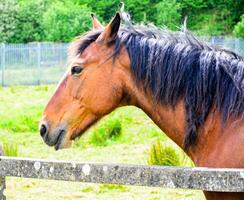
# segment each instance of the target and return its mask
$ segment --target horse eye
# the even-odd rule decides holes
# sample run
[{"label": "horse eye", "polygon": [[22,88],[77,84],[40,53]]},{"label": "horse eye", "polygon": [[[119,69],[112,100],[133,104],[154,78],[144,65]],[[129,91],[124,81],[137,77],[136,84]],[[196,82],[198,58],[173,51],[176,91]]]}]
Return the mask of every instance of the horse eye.
[{"label": "horse eye", "polygon": [[71,73],[72,75],[81,73],[83,69],[82,67],[78,66],[74,66],[73,68],[72,66]]}]

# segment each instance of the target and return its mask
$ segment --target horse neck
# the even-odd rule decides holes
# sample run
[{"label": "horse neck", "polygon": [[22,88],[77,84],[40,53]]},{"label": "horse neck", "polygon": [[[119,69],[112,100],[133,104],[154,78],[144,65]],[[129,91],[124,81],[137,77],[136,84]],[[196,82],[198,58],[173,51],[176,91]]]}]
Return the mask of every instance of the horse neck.
[{"label": "horse neck", "polygon": [[[174,107],[169,105],[165,105],[155,102],[150,92],[146,92],[134,85],[133,87],[128,88],[127,94],[129,94],[126,99],[130,101],[126,103],[135,106],[143,110],[164,133],[170,138],[179,146],[183,149],[183,143],[185,135],[186,129],[186,119],[185,104],[183,100],[180,100]],[[207,119],[204,127],[199,127],[199,135],[198,140],[196,145],[192,145],[186,153],[189,155],[196,165],[202,165],[202,160],[204,156],[204,152],[211,150],[215,146],[214,141],[218,140],[219,134],[223,133],[222,132],[221,123],[221,119],[218,112],[212,110]]]},{"label": "horse neck", "polygon": [[162,130],[177,144],[182,148],[183,147],[183,143],[185,131],[186,124],[185,121],[185,110],[183,101],[179,101],[177,105],[173,107],[171,106],[166,106],[159,103],[156,103],[149,91],[148,93],[134,85],[131,87],[127,90],[127,94],[129,94],[129,99],[128,97],[126,98],[130,100],[125,104],[133,105],[143,110],[153,121]]}]

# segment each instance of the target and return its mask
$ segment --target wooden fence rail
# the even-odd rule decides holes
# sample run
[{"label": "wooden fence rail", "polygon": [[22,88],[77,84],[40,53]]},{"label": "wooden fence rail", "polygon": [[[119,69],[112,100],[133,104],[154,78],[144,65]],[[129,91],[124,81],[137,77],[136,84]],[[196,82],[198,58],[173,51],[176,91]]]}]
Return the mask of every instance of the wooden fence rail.
[{"label": "wooden fence rail", "polygon": [[20,158],[8,157],[0,156],[0,200],[5,199],[4,193],[5,187],[5,177],[7,176],[29,178],[45,179],[69,181],[81,182],[100,183],[112,184],[133,185],[155,187],[175,188],[192,189],[198,189],[207,191],[236,192],[244,192],[244,169],[203,168],[197,167],[192,168],[188,167],[149,166],[141,165],[108,164],[83,163],[71,161],[63,161],[43,160]]}]

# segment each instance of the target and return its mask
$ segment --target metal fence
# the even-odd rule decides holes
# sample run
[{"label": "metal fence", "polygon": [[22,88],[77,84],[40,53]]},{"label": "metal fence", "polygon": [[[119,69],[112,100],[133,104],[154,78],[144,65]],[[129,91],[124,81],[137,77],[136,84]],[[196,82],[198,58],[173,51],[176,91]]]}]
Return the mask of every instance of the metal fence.
[{"label": "metal fence", "polygon": [[56,83],[60,78],[64,72],[66,64],[67,56],[67,50],[68,44],[48,43],[32,43],[28,44],[1,44],[0,49],[1,70],[0,75],[0,81],[2,86],[19,85],[30,85],[45,84]]},{"label": "metal fence", "polygon": [[[66,66],[67,54],[67,48],[69,44],[63,43],[32,43],[28,44],[0,44],[0,83],[2,86],[19,85],[31,85],[44,84],[57,83],[60,78],[64,72]],[[244,38],[213,37],[204,37],[204,39],[213,44],[226,48],[230,49],[244,56]]]}]

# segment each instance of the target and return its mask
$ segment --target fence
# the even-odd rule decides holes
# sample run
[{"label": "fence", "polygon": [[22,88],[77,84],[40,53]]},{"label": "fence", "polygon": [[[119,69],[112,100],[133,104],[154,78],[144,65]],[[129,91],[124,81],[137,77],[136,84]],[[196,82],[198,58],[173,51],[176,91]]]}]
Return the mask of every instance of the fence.
[{"label": "fence", "polygon": [[[19,85],[31,85],[42,84],[57,83],[60,78],[64,72],[67,58],[67,48],[69,44],[59,43],[31,43],[29,44],[1,44],[0,51],[0,83],[2,86]],[[240,54],[244,56],[244,38],[240,39],[235,38],[219,37],[204,37],[203,39],[208,41],[216,45],[231,49]]]},{"label": "fence", "polygon": [[30,178],[45,179],[69,181],[82,182],[101,183],[112,184],[133,185],[155,187],[177,188],[188,189],[198,189],[206,191],[229,192],[244,192],[244,169],[202,168],[197,167],[193,168],[185,167],[171,167],[136,165],[108,164],[97,164],[62,161],[54,161],[30,159],[5,157],[0,157],[0,200],[6,199],[4,192],[6,186],[5,181],[5,177],[8,176]]},{"label": "fence", "polygon": [[64,72],[67,58],[67,48],[68,44],[44,43],[35,43],[33,44],[1,44],[0,49],[1,70],[0,75],[0,81],[2,86],[19,85],[29,85],[44,84],[57,83],[60,78]]}]

